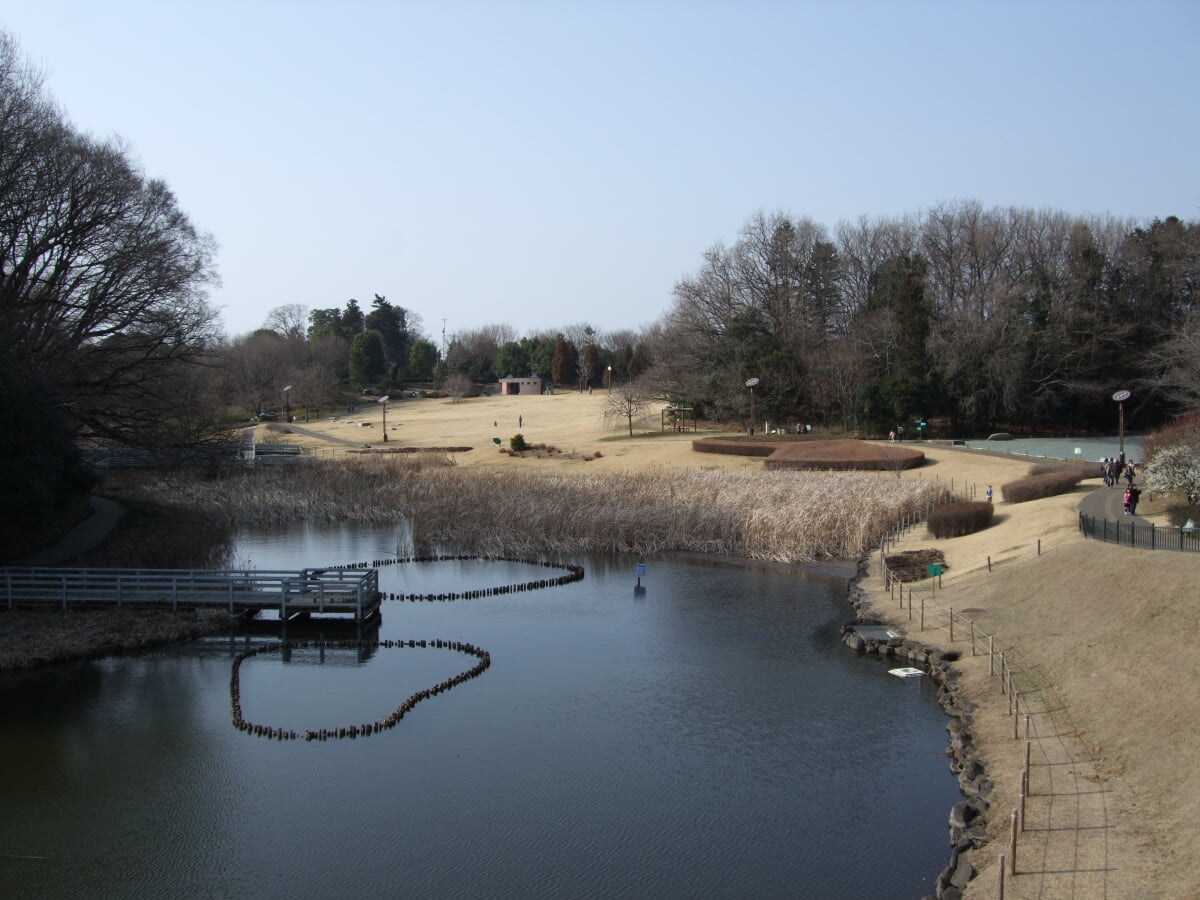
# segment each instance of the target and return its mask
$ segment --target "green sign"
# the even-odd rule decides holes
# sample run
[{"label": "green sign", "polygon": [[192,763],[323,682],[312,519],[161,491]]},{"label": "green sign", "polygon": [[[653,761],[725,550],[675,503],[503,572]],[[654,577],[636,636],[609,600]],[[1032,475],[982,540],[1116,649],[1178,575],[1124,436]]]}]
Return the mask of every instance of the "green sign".
[{"label": "green sign", "polygon": [[942,569],[941,564],[928,564],[928,577],[939,577],[942,573]]}]

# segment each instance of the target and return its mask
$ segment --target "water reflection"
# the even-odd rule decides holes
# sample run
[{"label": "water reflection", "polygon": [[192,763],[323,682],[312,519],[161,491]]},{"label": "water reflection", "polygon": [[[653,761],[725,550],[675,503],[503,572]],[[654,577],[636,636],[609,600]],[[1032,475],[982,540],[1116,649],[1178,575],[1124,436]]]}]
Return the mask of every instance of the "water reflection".
[{"label": "water reflection", "polygon": [[[0,833],[10,854],[52,857],[52,865],[4,869],[5,895],[93,897],[143,895],[525,897],[596,896],[920,896],[947,861],[946,814],[958,796],[944,759],[944,721],[929,690],[885,675],[886,663],[856,656],[837,643],[838,625],[849,616],[843,580],[774,567],[672,559],[649,560],[644,594],[634,595],[633,559],[585,559],[586,578],[568,585],[471,601],[385,604],[375,640],[466,640],[492,654],[486,674],[416,707],[397,727],[368,739],[315,742],[258,739],[231,727],[231,656],[277,638],[255,628],[144,656],[119,658],[30,680],[6,681],[5,741],[0,744],[6,802]],[[257,655],[242,664],[240,699],[246,719],[300,731],[378,719],[412,694],[462,672],[463,653],[426,649],[308,647]],[[245,548],[265,569],[387,556],[394,534],[364,531],[361,544],[343,543],[336,530],[328,553],[314,535],[301,553],[281,534]],[[477,573],[470,565],[395,576],[433,580],[449,591]],[[481,570],[496,583],[538,578],[518,563],[488,563]]]}]

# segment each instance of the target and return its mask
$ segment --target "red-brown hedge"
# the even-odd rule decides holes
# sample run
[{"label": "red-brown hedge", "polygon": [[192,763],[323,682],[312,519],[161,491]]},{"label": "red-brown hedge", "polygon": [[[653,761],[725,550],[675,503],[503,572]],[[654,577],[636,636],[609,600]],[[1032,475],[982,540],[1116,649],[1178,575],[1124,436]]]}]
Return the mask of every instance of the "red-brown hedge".
[{"label": "red-brown hedge", "polygon": [[939,505],[932,510],[927,518],[927,525],[931,533],[938,538],[950,538],[973,533],[986,528],[991,524],[994,512],[993,504],[986,501],[956,501]]}]

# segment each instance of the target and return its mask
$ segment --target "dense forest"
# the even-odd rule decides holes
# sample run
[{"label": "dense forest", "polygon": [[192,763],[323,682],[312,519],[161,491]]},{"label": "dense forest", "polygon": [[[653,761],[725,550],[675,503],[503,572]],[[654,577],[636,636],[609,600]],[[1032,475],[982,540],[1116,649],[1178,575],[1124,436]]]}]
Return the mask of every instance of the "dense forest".
[{"label": "dense forest", "polygon": [[1132,390],[1131,408],[1143,428],[1200,403],[1196,343],[1200,330],[1195,303],[1200,274],[1200,227],[1172,217],[1145,224],[1013,208],[987,209],[977,202],[940,205],[918,216],[840,224],[833,235],[809,220],[759,214],[746,223],[735,246],[710,248],[699,270],[677,284],[655,356],[663,376],[682,394],[706,402],[718,416],[736,417],[746,407],[744,380],[759,377],[758,402],[777,419],[817,420],[877,433],[897,424],[939,418],[955,435],[997,429],[1081,432],[1114,428],[1114,390]]}]

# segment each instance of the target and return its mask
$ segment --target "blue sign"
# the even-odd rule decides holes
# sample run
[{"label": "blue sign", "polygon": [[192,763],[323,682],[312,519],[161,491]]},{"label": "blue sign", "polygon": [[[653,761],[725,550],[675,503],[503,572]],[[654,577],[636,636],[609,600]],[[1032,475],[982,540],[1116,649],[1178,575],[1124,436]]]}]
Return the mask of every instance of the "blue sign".
[{"label": "blue sign", "polygon": [[634,573],[636,577],[644,577],[646,573],[646,568],[645,564],[636,564],[634,567]]}]

